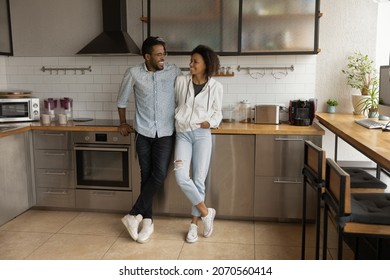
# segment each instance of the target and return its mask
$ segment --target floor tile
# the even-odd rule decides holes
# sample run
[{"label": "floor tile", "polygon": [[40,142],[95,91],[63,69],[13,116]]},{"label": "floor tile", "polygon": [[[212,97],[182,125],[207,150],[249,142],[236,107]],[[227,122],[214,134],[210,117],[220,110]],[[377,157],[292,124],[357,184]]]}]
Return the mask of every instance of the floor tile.
[{"label": "floor tile", "polygon": [[12,220],[6,224],[0,227],[0,230],[11,231],[34,232],[39,232],[56,233],[79,214],[78,212],[58,211],[31,210],[30,210]]},{"label": "floor tile", "polygon": [[0,260],[22,260],[25,258],[35,250],[49,239],[53,235],[50,233],[18,232],[0,231]]},{"label": "floor tile", "polygon": [[119,236],[125,229],[121,221],[122,215],[116,214],[105,213],[87,212],[82,212],[59,231],[59,233],[84,234],[102,235]]},{"label": "floor tile", "polygon": [[113,245],[104,256],[103,259],[116,260],[122,259],[135,260],[174,260],[178,259],[179,255],[184,243],[183,241],[168,240],[162,239],[157,239],[153,237],[150,241],[144,244],[137,243],[130,238],[119,237]]},{"label": "floor tile", "polygon": [[225,243],[250,244],[254,244],[254,239],[255,233],[254,228],[254,222],[250,221],[243,221],[221,220],[218,219],[214,221],[214,230],[212,236],[208,238],[204,238],[202,236],[203,230],[203,226],[199,227],[199,237],[202,237],[200,241],[208,242]]},{"label": "floor tile", "polygon": [[209,242],[196,242],[198,243],[191,244],[185,243],[179,257],[180,260],[254,260],[254,244],[221,243]]},{"label": "floor tile", "polygon": [[[281,223],[259,222],[255,222],[255,245],[265,245],[288,246],[301,246],[302,234],[302,227],[300,223]],[[307,224],[307,247],[314,246],[315,242],[314,228],[314,224]]]},{"label": "floor tile", "polygon": [[163,239],[170,240],[181,241],[181,242],[185,240],[185,236],[187,233],[188,227],[190,222],[190,218],[183,218],[163,216],[159,216],[154,218],[154,232],[152,238],[155,239]]},{"label": "floor tile", "polygon": [[111,246],[116,241],[117,237],[107,236],[85,235],[63,234],[55,234],[46,242],[26,258],[30,260],[97,260],[101,259]]},{"label": "floor tile", "polygon": [[[301,258],[301,247],[287,246],[280,246],[260,245],[256,245],[255,248],[255,259],[258,260],[300,260]],[[311,253],[307,251],[306,255],[306,259],[311,259],[313,255],[314,257],[314,248],[310,248],[309,250],[313,251],[312,253]]]}]

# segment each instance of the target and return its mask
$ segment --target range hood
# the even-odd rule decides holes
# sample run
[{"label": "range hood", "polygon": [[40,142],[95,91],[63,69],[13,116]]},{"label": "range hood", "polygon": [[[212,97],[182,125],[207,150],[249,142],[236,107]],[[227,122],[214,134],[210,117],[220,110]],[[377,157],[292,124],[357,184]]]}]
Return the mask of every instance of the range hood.
[{"label": "range hood", "polygon": [[126,0],[102,0],[103,22],[103,32],[94,39],[76,54],[87,54],[91,55],[106,54],[124,54],[139,55],[141,51],[131,38],[127,32],[127,15]]}]

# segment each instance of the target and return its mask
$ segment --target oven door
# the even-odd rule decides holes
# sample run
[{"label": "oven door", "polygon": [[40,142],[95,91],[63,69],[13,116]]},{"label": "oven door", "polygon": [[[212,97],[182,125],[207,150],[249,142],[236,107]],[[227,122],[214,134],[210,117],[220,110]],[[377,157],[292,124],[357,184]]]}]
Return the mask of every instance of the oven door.
[{"label": "oven door", "polygon": [[131,183],[130,172],[131,168],[130,163],[130,146],[108,145],[84,145],[78,144],[74,146],[75,157],[76,181],[76,188],[81,189],[93,189],[116,190],[131,190],[130,181]]}]

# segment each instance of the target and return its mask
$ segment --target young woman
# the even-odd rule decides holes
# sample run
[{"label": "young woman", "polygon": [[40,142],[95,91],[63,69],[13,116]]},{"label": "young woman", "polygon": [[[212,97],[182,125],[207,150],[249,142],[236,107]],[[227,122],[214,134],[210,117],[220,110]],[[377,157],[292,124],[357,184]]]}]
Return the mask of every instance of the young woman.
[{"label": "young woman", "polygon": [[[205,204],[205,181],[209,169],[212,147],[211,133],[210,129],[218,127],[222,119],[222,104],[223,88],[222,84],[210,77],[217,72],[220,64],[217,54],[210,48],[199,44],[191,53],[190,70],[190,74],[177,77],[175,85],[176,103],[175,117],[176,137],[174,164],[175,169],[176,181],[180,187],[192,204],[192,219],[186,239],[187,242],[192,243],[198,241],[198,219],[202,219],[204,228],[203,233],[203,237],[210,237],[213,231],[213,223],[216,212],[214,208],[208,208]],[[190,178],[190,165],[192,168],[192,178]]]}]

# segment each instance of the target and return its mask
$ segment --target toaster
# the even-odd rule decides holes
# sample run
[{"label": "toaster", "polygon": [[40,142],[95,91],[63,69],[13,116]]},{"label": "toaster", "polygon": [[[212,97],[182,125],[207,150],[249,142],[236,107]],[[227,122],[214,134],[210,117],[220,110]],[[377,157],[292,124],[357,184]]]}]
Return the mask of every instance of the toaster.
[{"label": "toaster", "polygon": [[278,105],[256,105],[255,108],[254,118],[254,122],[258,124],[279,124],[279,114],[280,106]]}]

